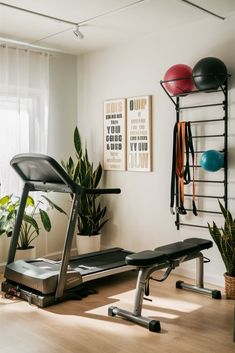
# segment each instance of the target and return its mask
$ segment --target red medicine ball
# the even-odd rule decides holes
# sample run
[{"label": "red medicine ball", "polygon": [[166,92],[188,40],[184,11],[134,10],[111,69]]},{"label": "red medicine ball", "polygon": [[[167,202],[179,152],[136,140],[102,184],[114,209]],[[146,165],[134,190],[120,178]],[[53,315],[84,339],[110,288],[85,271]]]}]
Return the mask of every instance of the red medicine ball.
[{"label": "red medicine ball", "polygon": [[166,73],[164,77],[164,81],[168,81],[170,82],[165,82],[164,85],[168,92],[172,94],[172,95],[176,95],[184,93],[191,91],[194,87],[194,83],[192,77],[192,70],[188,65],[182,64],[176,64],[169,68]]}]

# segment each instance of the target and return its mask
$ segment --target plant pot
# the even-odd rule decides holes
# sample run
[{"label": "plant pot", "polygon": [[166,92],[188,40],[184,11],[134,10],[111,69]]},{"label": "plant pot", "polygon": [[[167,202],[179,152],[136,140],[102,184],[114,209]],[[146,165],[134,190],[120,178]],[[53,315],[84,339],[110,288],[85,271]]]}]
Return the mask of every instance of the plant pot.
[{"label": "plant pot", "polygon": [[27,259],[31,259],[36,258],[36,247],[31,247],[27,249],[17,249],[16,251],[15,260]]},{"label": "plant pot", "polygon": [[77,234],[76,237],[76,239],[78,254],[83,254],[98,251],[100,250],[101,238],[101,234],[93,235],[92,236]]},{"label": "plant pot", "polygon": [[228,276],[226,272],[224,275],[225,279],[225,290],[226,298],[229,299],[235,299],[235,277]]}]

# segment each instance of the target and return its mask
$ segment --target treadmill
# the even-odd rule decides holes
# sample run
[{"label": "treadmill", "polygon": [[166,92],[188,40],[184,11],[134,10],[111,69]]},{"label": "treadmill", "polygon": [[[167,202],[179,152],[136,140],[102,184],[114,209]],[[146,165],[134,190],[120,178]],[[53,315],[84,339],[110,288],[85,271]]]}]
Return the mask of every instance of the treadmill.
[{"label": "treadmill", "polygon": [[[76,225],[80,202],[81,195],[88,194],[118,194],[122,191],[119,188],[93,189],[86,188],[76,184],[68,175],[58,162],[51,157],[41,154],[29,154],[18,154],[11,160],[10,164],[15,170],[24,182],[22,194],[15,225],[10,245],[8,259],[4,274],[5,280],[2,284],[2,289],[6,294],[16,296],[40,307],[44,307],[55,304],[68,299],[81,299],[81,294],[83,290],[85,282],[127,271],[133,270],[135,267],[125,264],[125,258],[132,252],[119,248],[113,248],[78,256],[74,256],[70,258],[71,247]],[[39,258],[31,260],[20,260],[14,261],[17,246],[27,198],[30,191],[51,191],[71,194],[73,197],[62,254],[61,260],[56,261],[44,258]]]}]

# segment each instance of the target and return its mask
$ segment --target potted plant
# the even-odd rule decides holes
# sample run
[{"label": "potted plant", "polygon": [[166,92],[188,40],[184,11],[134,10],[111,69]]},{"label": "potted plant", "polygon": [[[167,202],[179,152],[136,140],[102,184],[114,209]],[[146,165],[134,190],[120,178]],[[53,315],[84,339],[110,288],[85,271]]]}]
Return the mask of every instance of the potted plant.
[{"label": "potted plant", "polygon": [[[81,196],[80,209],[78,213],[77,228],[78,226],[77,242],[78,252],[81,253],[96,251],[100,249],[100,230],[109,219],[104,219],[106,214],[106,207],[102,207],[98,201],[99,195],[86,194]],[[67,162],[62,161],[62,165],[72,180],[79,185],[89,188],[97,188],[102,176],[102,167],[100,163],[95,169],[92,162],[90,162],[88,156],[87,148],[83,151],[80,134],[76,126],[74,133],[74,145],[76,153],[75,161],[71,156]]]},{"label": "potted plant", "polygon": [[[50,218],[48,213],[45,209],[51,208],[52,209],[54,208],[60,212],[65,213],[62,209],[49,199],[46,196],[42,195],[40,199],[36,203],[31,195],[27,197],[26,205],[25,209],[17,247],[17,251],[16,258],[32,258],[36,257],[36,252],[35,248],[33,244],[34,239],[39,236],[40,228],[38,220],[39,218],[43,227],[49,233],[51,229],[51,223]],[[10,195],[6,195],[0,199],[0,235],[5,234],[9,237],[12,235],[16,219],[17,212],[19,208],[20,202],[20,198],[15,196],[12,194]]]},{"label": "potted plant", "polygon": [[235,221],[232,216],[228,209],[226,209],[219,201],[219,205],[224,218],[224,227],[218,228],[214,221],[211,226],[208,222],[209,231],[220,252],[222,258],[226,268],[226,273],[224,274],[225,278],[225,291],[226,297],[231,299],[235,299]]}]

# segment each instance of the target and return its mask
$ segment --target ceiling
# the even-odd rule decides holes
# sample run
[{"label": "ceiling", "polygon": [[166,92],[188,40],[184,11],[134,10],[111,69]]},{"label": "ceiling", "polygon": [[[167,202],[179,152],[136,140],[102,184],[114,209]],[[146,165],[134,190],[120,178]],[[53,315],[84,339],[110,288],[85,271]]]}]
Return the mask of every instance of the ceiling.
[{"label": "ceiling", "polygon": [[[209,18],[215,21],[223,21],[180,0],[42,0],[38,1],[32,0],[6,0],[4,3],[64,20],[76,23],[81,23],[80,29],[84,36],[83,40],[78,39],[73,33],[74,25],[51,19],[3,6],[4,2],[0,2],[0,44],[4,38],[10,41],[18,41],[41,47],[48,48],[77,55],[90,51],[104,48],[117,43],[125,42],[146,36],[152,33],[157,33],[167,28],[171,28],[176,26]],[[194,3],[227,19],[235,15],[235,0],[190,0]]]}]

